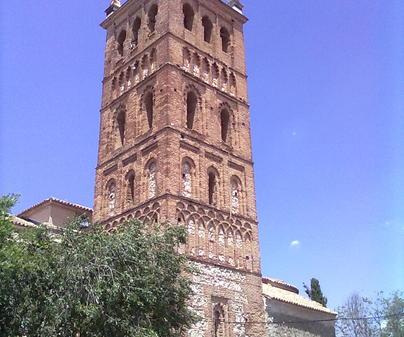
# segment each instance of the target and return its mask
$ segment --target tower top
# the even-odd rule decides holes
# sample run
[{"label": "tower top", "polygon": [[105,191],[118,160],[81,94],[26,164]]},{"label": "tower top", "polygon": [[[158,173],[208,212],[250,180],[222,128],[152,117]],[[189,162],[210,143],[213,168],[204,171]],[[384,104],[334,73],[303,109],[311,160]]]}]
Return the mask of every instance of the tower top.
[{"label": "tower top", "polygon": [[120,0],[111,0],[110,6],[105,10],[107,17],[114,13],[115,11],[121,7],[121,4]]},{"label": "tower top", "polygon": [[241,14],[243,14],[243,10],[244,6],[241,2],[240,0],[230,0],[228,3],[228,5]]}]

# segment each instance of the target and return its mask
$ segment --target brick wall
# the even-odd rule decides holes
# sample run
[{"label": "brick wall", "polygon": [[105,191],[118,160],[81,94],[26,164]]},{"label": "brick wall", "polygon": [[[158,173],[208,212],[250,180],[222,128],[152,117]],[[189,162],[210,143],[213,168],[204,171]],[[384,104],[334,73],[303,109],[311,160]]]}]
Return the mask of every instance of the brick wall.
[{"label": "brick wall", "polygon": [[[245,324],[249,320],[265,319],[261,294],[260,261],[253,167],[251,151],[249,106],[247,100],[247,87],[242,26],[247,19],[219,0],[156,0],[152,1],[128,1],[101,24],[107,30],[98,161],[95,186],[94,221],[105,223],[106,229],[112,229],[128,219],[137,218],[147,223],[162,222],[179,223],[187,227],[189,235],[184,251],[202,271],[199,276],[193,276],[198,291],[196,300],[200,307],[193,306],[202,313],[206,323],[217,315],[225,315],[226,320],[243,320],[236,326],[224,326],[216,333],[224,337],[241,336],[262,336],[265,330],[260,326]],[[189,333],[193,336],[215,336],[211,322],[203,327],[195,328]],[[184,27],[184,4],[192,14],[192,30]],[[205,20],[211,23],[210,40],[206,41]]]}]

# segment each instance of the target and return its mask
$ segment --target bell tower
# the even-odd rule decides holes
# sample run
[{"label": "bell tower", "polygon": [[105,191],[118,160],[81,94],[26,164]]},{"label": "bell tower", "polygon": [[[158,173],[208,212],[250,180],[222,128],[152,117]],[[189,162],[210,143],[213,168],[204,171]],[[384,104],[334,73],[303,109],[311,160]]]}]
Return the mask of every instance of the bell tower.
[{"label": "bell tower", "polygon": [[189,336],[218,337],[261,337],[266,334],[264,320],[253,164],[251,151],[249,107],[247,99],[247,81],[243,32],[243,26],[247,20],[242,11],[244,6],[237,0],[225,2],[218,0],[129,0],[122,4],[117,0],[113,0],[106,11],[107,17],[102,26],[107,32],[106,43],[98,158],[95,189],[94,220],[112,229],[128,219],[135,218],[151,225],[155,222],[182,224],[188,229],[188,238],[184,252],[200,272],[192,277],[195,294],[191,304],[202,320],[189,331]]}]

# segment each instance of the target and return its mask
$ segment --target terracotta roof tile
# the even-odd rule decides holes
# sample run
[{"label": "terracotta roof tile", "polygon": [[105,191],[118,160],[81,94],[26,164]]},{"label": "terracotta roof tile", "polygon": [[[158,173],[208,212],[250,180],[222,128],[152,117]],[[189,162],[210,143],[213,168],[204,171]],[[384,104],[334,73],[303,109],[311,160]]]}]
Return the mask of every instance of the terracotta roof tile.
[{"label": "terracotta roof tile", "polygon": [[[263,282],[263,293],[266,297],[287,303],[292,304],[314,310],[319,311],[332,315],[336,315],[336,313],[316,302],[306,298],[294,292],[279,288],[268,283]],[[277,281],[284,282],[279,280]]]},{"label": "terracotta roof tile", "polygon": [[92,209],[85,206],[73,203],[63,200],[56,198],[53,197],[46,199],[28,208],[18,214],[19,218],[23,216],[30,211],[45,204],[53,202],[58,203],[62,205],[78,209],[87,212],[92,213],[93,211]]}]

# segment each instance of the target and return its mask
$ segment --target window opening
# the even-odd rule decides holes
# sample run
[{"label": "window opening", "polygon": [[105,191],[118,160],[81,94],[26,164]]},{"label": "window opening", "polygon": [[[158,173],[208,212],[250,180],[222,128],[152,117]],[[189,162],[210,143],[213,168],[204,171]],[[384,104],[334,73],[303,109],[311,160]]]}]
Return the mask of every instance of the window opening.
[{"label": "window opening", "polygon": [[156,23],[156,19],[158,12],[158,7],[157,5],[153,5],[150,9],[148,14],[148,18],[149,20],[148,25],[150,33],[152,33],[155,31]]},{"label": "window opening", "polygon": [[184,20],[184,26],[187,30],[192,31],[193,28],[194,14],[193,8],[188,4],[184,4],[183,8]]},{"label": "window opening", "polygon": [[197,105],[197,97],[194,92],[190,91],[187,95],[187,103],[186,101],[187,107],[187,128],[189,129],[193,129],[195,116]]},{"label": "window opening", "polygon": [[221,122],[221,137],[223,142],[227,142],[228,138],[228,134],[229,118],[229,112],[225,109],[224,108],[221,112],[220,116]]},{"label": "window opening", "polygon": [[222,27],[220,31],[220,35],[222,42],[222,50],[226,53],[230,52],[229,51],[230,43],[230,35],[227,29],[223,27]]},{"label": "window opening", "polygon": [[118,39],[118,52],[120,56],[123,56],[124,52],[124,43],[126,39],[126,31],[124,30],[119,34]]},{"label": "window opening", "polygon": [[204,16],[202,19],[202,23],[204,31],[204,41],[208,43],[211,43],[211,39],[212,33],[213,25],[211,21],[208,16]]},{"label": "window opening", "polygon": [[133,27],[133,43],[132,41],[133,46],[137,46],[139,42],[139,34],[141,26],[141,19],[138,17],[137,17],[134,22]]},{"label": "window opening", "polygon": [[152,92],[148,92],[145,97],[145,104],[147,116],[148,123],[149,129],[152,129],[153,124],[154,112],[154,102],[153,94]]}]

